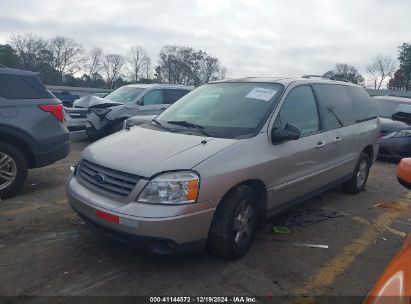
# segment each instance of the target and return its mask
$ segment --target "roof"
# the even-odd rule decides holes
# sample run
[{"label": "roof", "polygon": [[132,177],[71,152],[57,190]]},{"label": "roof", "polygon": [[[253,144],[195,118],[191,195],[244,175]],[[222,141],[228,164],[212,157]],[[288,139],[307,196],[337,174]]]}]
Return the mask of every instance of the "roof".
[{"label": "roof", "polygon": [[348,85],[357,86],[357,85],[349,82],[332,80],[324,78],[318,77],[248,77],[244,78],[241,78],[225,80],[217,81],[212,83],[241,82],[246,82],[251,83],[249,82],[262,83],[278,83],[282,84],[286,86],[294,82],[307,83],[322,83],[335,84]]},{"label": "roof", "polygon": [[404,97],[390,96],[374,96],[371,98],[376,99],[388,101],[400,102],[405,103],[411,103],[411,99],[409,98]]},{"label": "roof", "polygon": [[1,67],[0,70],[0,74],[17,75],[23,75],[28,76],[39,75],[39,73],[35,72],[34,72],[23,70],[9,68],[5,68]]},{"label": "roof", "polygon": [[194,87],[182,85],[172,84],[157,84],[153,83],[155,84],[135,84],[125,85],[125,87],[131,87],[147,89],[150,88],[179,88],[192,90]]}]

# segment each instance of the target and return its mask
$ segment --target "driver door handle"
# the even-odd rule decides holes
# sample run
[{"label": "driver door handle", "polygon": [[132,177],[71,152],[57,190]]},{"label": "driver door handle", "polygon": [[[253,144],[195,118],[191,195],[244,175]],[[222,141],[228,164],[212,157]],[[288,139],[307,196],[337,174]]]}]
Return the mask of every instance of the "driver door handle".
[{"label": "driver door handle", "polygon": [[321,141],[319,142],[315,145],[316,150],[317,149],[319,149],[325,146],[326,143],[323,141]]},{"label": "driver door handle", "polygon": [[334,142],[340,142],[342,139],[342,137],[340,136],[336,136],[334,140]]}]

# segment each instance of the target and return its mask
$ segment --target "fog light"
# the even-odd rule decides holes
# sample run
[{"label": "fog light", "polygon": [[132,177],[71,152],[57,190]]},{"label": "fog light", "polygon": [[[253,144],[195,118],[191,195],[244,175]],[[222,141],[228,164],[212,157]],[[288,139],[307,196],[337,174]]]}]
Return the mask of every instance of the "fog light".
[{"label": "fog light", "polygon": [[77,164],[74,164],[70,166],[70,169],[73,175],[76,175],[77,170],[78,166]]}]

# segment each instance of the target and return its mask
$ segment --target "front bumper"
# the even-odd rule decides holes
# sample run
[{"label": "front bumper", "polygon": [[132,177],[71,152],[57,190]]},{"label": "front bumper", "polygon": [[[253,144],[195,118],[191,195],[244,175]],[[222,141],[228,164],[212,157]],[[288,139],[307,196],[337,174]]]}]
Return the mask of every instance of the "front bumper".
[{"label": "front bumper", "polygon": [[[148,204],[133,202],[122,204],[114,201],[112,205],[108,203],[109,199],[88,189],[78,182],[75,177],[71,177],[67,184],[67,194],[68,200],[71,206],[79,215],[99,228],[112,237],[138,245],[153,252],[162,254],[177,253],[183,251],[189,251],[202,248],[205,245],[215,208],[208,208],[189,213],[184,213],[184,206],[147,206]],[[138,211],[133,214],[125,214],[123,210],[144,210],[140,213],[147,215],[148,211],[146,209],[152,207],[155,211],[156,215],[151,217],[144,217],[138,214]],[[216,202],[207,202],[203,205],[209,207]],[[172,216],[166,216],[170,214],[176,214]],[[179,214],[179,208],[182,214]],[[137,206],[130,206],[132,204]]]},{"label": "front bumper", "polygon": [[399,159],[411,156],[411,138],[407,137],[401,138],[387,137],[389,138],[382,138],[381,140],[380,147],[378,153],[379,156],[389,157]]},{"label": "front bumper", "polygon": [[94,113],[90,113],[87,117],[86,124],[86,132],[88,136],[96,138],[100,138],[109,135],[111,130],[112,124],[113,122],[105,117],[102,119]]}]

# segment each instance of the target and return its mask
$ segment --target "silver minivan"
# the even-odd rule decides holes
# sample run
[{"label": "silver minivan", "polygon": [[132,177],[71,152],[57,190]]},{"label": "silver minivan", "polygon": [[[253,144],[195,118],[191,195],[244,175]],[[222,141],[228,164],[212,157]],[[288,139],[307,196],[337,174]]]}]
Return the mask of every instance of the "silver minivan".
[{"label": "silver minivan", "polygon": [[375,105],[364,89],[350,83],[308,77],[304,78],[248,78],[217,82],[201,86],[186,95],[150,122],[121,131],[91,145],[84,150],[67,183],[68,200],[74,210],[109,235],[133,241],[156,253],[165,254],[197,249],[207,245],[215,254],[228,258],[239,258],[249,250],[258,227],[269,217],[292,205],[340,184],[350,193],[360,193],[367,181],[369,170],[377,155],[379,139],[379,122]]}]

